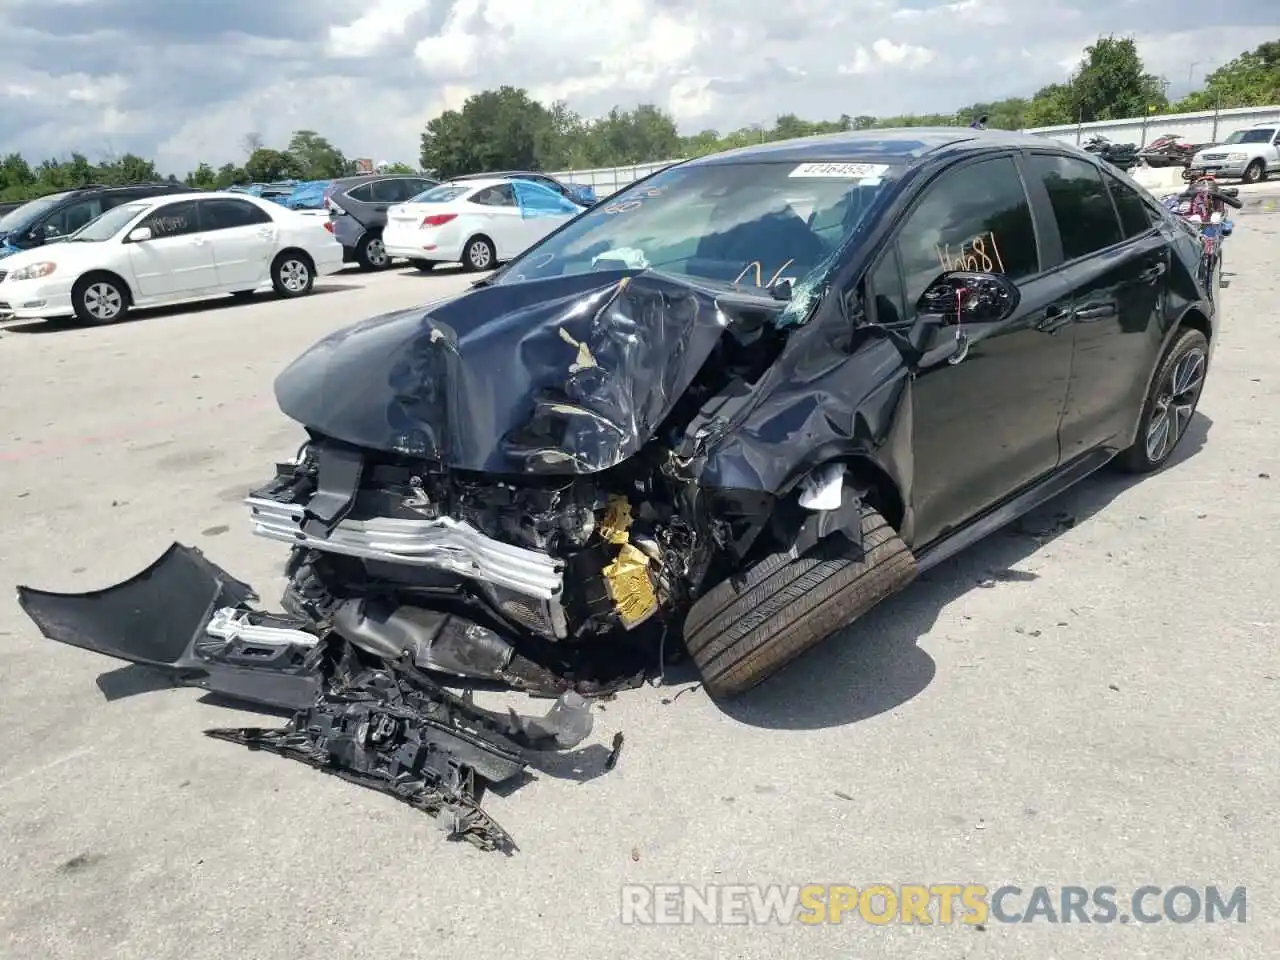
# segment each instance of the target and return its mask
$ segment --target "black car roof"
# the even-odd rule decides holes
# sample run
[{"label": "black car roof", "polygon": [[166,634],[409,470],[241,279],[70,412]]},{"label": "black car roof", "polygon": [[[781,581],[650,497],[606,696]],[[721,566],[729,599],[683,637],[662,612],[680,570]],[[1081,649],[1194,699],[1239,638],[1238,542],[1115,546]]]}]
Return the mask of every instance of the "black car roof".
[{"label": "black car roof", "polygon": [[687,166],[745,162],[766,162],[795,163],[852,160],[871,160],[889,163],[916,163],[933,154],[985,150],[994,148],[1070,146],[1062,142],[1032,135],[1000,130],[980,130],[957,127],[922,127],[848,131],[747,146],[688,161]]}]

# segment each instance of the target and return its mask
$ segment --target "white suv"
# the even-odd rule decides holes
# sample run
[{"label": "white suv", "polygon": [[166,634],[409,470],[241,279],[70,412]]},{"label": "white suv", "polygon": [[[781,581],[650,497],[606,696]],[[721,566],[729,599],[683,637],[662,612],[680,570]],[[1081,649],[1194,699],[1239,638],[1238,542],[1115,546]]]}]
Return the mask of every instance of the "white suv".
[{"label": "white suv", "polygon": [[1247,128],[1235,131],[1220,144],[1204,147],[1195,154],[1189,166],[1189,174],[1210,173],[1220,177],[1237,177],[1246,183],[1254,183],[1266,178],[1269,173],[1280,170],[1280,124],[1259,123]]}]

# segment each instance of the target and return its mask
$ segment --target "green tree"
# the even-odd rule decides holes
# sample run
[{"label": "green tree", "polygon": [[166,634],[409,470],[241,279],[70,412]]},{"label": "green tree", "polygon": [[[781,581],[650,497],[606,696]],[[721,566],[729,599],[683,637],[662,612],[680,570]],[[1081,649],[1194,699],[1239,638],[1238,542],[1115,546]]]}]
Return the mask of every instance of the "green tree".
[{"label": "green tree", "polygon": [[217,175],[213,168],[202,161],[193,172],[188,173],[184,180],[185,185],[198,189],[214,189],[217,185]]},{"label": "green tree", "polygon": [[1168,105],[1159,78],[1147,73],[1132,38],[1119,38],[1112,36],[1101,37],[1086,49],[1084,57],[1069,87],[1069,98],[1073,114],[1085,122],[1143,116],[1154,106],[1158,111]]},{"label": "green tree", "polygon": [[248,158],[243,168],[253,182],[268,182],[300,176],[296,162],[288,152],[275,150],[270,148],[258,148]]},{"label": "green tree", "polygon": [[1280,102],[1280,40],[1265,42],[1251,52],[1244,53],[1207,75],[1204,89],[1194,92],[1179,102],[1175,109],[1181,112],[1237,107],[1262,106]]},{"label": "green tree", "polygon": [[1071,87],[1066,84],[1052,84],[1040,89],[1031,99],[1023,115],[1025,127],[1032,128],[1061,125],[1076,122],[1078,118],[1073,112],[1074,108]]},{"label": "green tree", "polygon": [[299,130],[294,132],[284,152],[293,160],[294,175],[306,180],[332,179],[346,175],[349,167],[348,159],[325,138],[310,130]]}]

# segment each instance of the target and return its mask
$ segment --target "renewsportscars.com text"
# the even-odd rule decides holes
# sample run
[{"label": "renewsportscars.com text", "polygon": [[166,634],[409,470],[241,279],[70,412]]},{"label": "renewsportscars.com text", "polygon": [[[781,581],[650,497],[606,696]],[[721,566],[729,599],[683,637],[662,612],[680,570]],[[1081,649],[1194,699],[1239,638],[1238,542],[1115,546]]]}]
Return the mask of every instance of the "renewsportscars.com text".
[{"label": "renewsportscars.com text", "polygon": [[992,886],[980,884],[874,884],[862,887],[824,884],[790,885],[748,885],[625,884],[621,892],[621,919],[624,924],[653,925],[709,924],[741,925],[794,923],[816,925],[858,922],[876,925],[976,925],[994,923],[1101,924],[1179,924],[1247,921],[1246,888],[1210,885],[1140,886],[1128,892],[1114,885],[1082,886]]}]

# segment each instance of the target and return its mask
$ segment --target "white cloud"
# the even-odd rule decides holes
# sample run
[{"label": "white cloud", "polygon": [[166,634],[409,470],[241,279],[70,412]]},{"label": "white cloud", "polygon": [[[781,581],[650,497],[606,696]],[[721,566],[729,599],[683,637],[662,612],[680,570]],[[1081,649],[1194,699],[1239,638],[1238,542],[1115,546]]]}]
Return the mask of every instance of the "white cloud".
[{"label": "white cloud", "polygon": [[[294,128],[316,129],[349,155],[414,161],[424,123],[442,110],[460,107],[469,94],[508,83],[546,102],[560,98],[588,116],[653,101],[671,112],[685,132],[742,127],[788,113],[810,118],[955,110],[969,103],[1031,93],[1044,84],[1065,80],[1086,45],[1103,33],[1134,34],[1150,71],[1167,76],[1174,96],[1215,66],[1280,32],[1274,0],[1225,0],[1209,6],[1187,0],[1051,0],[1045,5],[999,0],[794,0],[537,0],[376,0],[354,5],[345,0],[221,0],[214,14],[208,5],[158,0],[5,0],[0,5],[0,143],[33,158],[132,151],[156,158],[162,169],[184,172],[202,158],[216,164],[242,157],[243,136],[251,130],[282,146]],[[1195,23],[1196,28],[1172,33],[1165,25]]]}]

